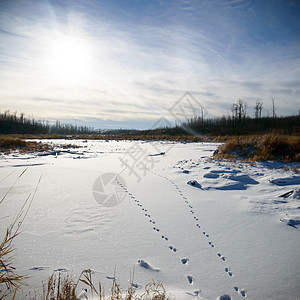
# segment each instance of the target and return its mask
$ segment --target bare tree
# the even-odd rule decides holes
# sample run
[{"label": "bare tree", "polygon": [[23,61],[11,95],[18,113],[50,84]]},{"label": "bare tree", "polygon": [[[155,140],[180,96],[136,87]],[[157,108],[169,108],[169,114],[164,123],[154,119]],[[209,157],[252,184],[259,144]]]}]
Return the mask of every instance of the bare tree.
[{"label": "bare tree", "polygon": [[240,121],[246,118],[247,114],[247,105],[246,101],[240,99],[235,103],[233,104],[231,109],[232,113],[233,119]]},{"label": "bare tree", "polygon": [[261,117],[262,112],[262,108],[263,104],[259,98],[256,102],[255,109],[255,117],[256,119],[260,119]]},{"label": "bare tree", "polygon": [[276,111],[275,102],[273,98],[272,99],[272,115],[274,120],[276,117]]}]

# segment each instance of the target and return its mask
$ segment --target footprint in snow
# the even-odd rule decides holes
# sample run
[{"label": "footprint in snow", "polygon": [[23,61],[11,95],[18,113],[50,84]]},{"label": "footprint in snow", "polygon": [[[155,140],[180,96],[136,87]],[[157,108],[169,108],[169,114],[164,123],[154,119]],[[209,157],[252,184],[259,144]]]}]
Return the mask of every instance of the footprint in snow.
[{"label": "footprint in snow", "polygon": [[243,289],[239,289],[239,288],[235,286],[234,288],[236,292],[238,292],[242,297],[246,297],[246,291]]},{"label": "footprint in snow", "polygon": [[193,277],[189,275],[187,275],[187,278],[190,284],[192,285],[193,283]]},{"label": "footprint in snow", "polygon": [[215,300],[232,300],[232,298],[228,295],[227,294],[217,297],[217,299]]},{"label": "footprint in snow", "polygon": [[49,267],[33,267],[28,269],[31,271],[42,271],[48,268]]},{"label": "footprint in snow", "polygon": [[157,272],[161,271],[157,268],[152,267],[149,263],[143,260],[138,260],[138,265],[141,266],[141,267],[151,271]]},{"label": "footprint in snow", "polygon": [[134,283],[131,283],[131,286],[137,289],[143,288],[142,287],[142,286],[138,284]]},{"label": "footprint in snow", "polygon": [[224,256],[223,257],[221,253],[217,253],[218,257],[219,257],[224,261],[225,261],[225,257]]},{"label": "footprint in snow", "polygon": [[169,249],[173,251],[173,252],[177,252],[177,249],[175,247],[171,246],[169,246]]},{"label": "footprint in snow", "polygon": [[180,260],[182,264],[187,265],[189,261],[189,259],[187,258],[183,258]]},{"label": "footprint in snow", "polygon": [[193,291],[193,293],[189,292],[186,292],[186,294],[191,296],[199,298],[200,296],[201,290],[198,289],[198,290]]},{"label": "footprint in snow", "polygon": [[228,266],[227,268],[226,266],[225,271],[228,275],[232,277],[233,275],[233,274],[230,270]]},{"label": "footprint in snow", "polygon": [[162,236],[162,238],[166,240],[167,242],[168,240],[168,238],[166,236]]},{"label": "footprint in snow", "polygon": [[68,272],[68,270],[64,268],[57,268],[59,269],[55,269],[54,272]]}]

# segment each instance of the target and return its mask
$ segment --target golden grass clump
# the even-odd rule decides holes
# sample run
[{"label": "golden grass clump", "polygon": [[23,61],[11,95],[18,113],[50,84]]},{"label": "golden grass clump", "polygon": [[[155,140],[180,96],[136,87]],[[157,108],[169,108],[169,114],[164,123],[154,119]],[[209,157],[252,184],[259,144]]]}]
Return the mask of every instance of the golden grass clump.
[{"label": "golden grass clump", "polygon": [[264,135],[245,136],[233,137],[228,140],[225,144],[220,146],[216,152],[215,151],[214,157],[218,159],[233,159],[240,158],[248,160],[257,161],[277,160],[285,162],[300,162],[300,136],[288,136],[272,134],[266,134]]},{"label": "golden grass clump", "polygon": [[13,149],[20,148],[26,146],[26,141],[23,140],[19,138],[15,138],[10,136],[0,136],[0,147],[3,148],[15,148]]},{"label": "golden grass clump", "polygon": [[[17,274],[16,269],[13,265],[12,261],[13,257],[13,250],[14,252],[13,243],[14,239],[19,235],[20,229],[29,210],[38,188],[42,175],[41,175],[33,194],[30,194],[24,202],[21,208],[10,224],[7,228],[5,232],[4,236],[0,244],[0,298],[1,300],[5,298],[10,297],[10,299],[14,299],[17,291],[21,286],[27,277],[22,275]],[[26,168],[17,178],[8,191],[0,200],[1,205],[11,190],[27,170]]]},{"label": "golden grass clump", "polygon": [[18,137],[12,136],[1,135],[0,138],[0,152],[6,153],[10,153],[12,151],[19,151],[20,153],[35,152],[39,152],[48,151],[52,149],[48,144],[32,141],[26,141]]},{"label": "golden grass clump", "polygon": [[[126,291],[123,292],[114,275],[110,296],[105,297],[103,289],[100,282],[97,289],[95,286],[92,279],[92,271],[89,269],[81,272],[81,273],[76,283],[67,276],[62,279],[60,272],[56,276],[53,274],[49,277],[48,282],[43,285],[43,291],[41,296],[36,295],[30,300],[77,300],[81,292],[85,294],[81,299],[86,299],[88,290],[90,290],[93,299],[106,300],[166,300],[175,299],[168,295],[162,283],[153,280],[145,286],[145,290],[141,295],[137,294],[133,284],[133,275],[130,279],[130,285]],[[76,292],[79,283],[84,284],[85,288],[80,292]]]}]

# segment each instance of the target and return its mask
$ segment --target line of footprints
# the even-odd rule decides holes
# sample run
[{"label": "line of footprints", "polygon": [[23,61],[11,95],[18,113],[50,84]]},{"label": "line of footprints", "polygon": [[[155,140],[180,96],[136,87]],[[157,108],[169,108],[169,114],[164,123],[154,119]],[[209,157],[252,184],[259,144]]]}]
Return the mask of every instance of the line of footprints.
[{"label": "line of footprints", "polygon": [[[145,217],[149,219],[149,221],[152,225],[152,229],[156,232],[160,233],[161,237],[161,239],[167,242],[168,242],[168,249],[174,253],[178,252],[178,250],[176,246],[170,245],[170,241],[168,237],[166,235],[162,234],[156,223],[156,222],[151,216],[146,208],[144,208],[140,201],[131,193],[128,190],[118,179],[116,176],[116,181],[119,186],[125,191],[141,210],[144,214]],[[180,261],[182,265],[188,265],[189,259],[187,258],[181,258]],[[187,275],[186,277],[189,283],[192,285],[194,281],[193,277],[191,275]],[[200,291],[195,291],[195,293],[199,292]]]},{"label": "line of footprints", "polygon": [[[148,169],[148,171],[155,175],[156,175],[170,182],[177,190],[180,195],[183,199],[186,204],[187,204],[191,214],[196,223],[196,226],[200,229],[201,229],[201,225],[199,224],[199,220],[195,213],[191,204],[184,195],[183,193],[177,184],[175,184],[172,180],[167,177],[152,171]],[[212,241],[211,242],[210,236],[206,231],[202,231],[203,236],[209,240],[208,243],[212,249],[216,248]],[[244,289],[239,289],[239,288],[235,286],[234,289],[239,294],[243,297],[246,297],[246,293]],[[227,276],[233,277],[233,273],[230,268],[231,267],[225,266],[224,271],[229,275]],[[223,261],[224,261],[225,263],[226,259],[220,252],[217,252],[217,256]]]}]

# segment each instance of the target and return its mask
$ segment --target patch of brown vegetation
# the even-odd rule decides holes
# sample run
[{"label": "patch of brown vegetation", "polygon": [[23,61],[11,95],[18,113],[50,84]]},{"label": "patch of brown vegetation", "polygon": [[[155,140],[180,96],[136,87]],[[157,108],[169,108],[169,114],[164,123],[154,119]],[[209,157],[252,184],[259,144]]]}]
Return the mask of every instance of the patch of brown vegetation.
[{"label": "patch of brown vegetation", "polygon": [[12,151],[19,151],[20,153],[33,152],[41,152],[48,151],[52,150],[51,146],[47,144],[39,142],[33,141],[25,141],[25,140],[18,137],[12,136],[1,135],[0,138],[0,152],[6,153],[10,153]]},{"label": "patch of brown vegetation", "polygon": [[276,160],[286,162],[300,162],[300,136],[294,136],[271,134],[266,134],[264,135],[256,135],[246,136],[230,137],[225,144],[220,146],[214,155],[214,158],[221,159],[229,159],[233,160],[239,158],[246,159],[252,161],[259,161]]},{"label": "patch of brown vegetation", "polygon": [[43,291],[41,296],[34,295],[36,296],[32,300],[42,299],[43,300],[77,300],[79,294],[78,287],[79,283],[84,284],[85,288],[81,290],[85,293],[90,289],[93,299],[106,300],[104,299],[111,300],[163,300],[174,299],[169,295],[168,295],[162,283],[153,280],[145,286],[145,291],[141,294],[137,294],[136,290],[133,286],[133,275],[130,281],[130,286],[124,291],[117,282],[114,275],[110,296],[107,298],[104,293],[101,283],[96,287],[93,282],[92,277],[92,271],[90,269],[82,271],[76,283],[67,276],[62,278],[60,273],[55,276],[54,274],[49,277],[48,282],[44,284]]}]

